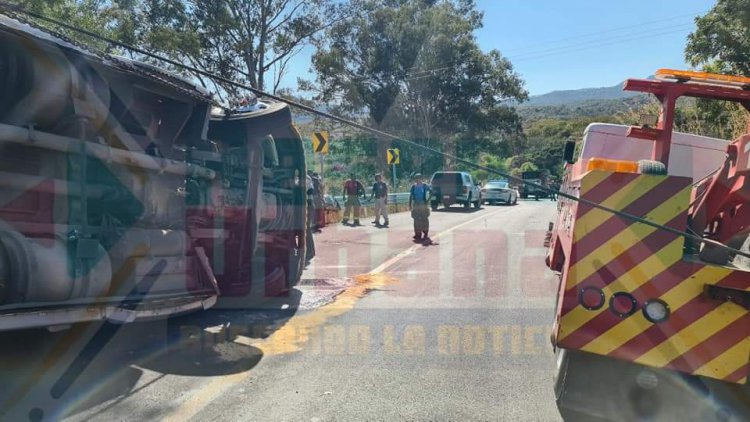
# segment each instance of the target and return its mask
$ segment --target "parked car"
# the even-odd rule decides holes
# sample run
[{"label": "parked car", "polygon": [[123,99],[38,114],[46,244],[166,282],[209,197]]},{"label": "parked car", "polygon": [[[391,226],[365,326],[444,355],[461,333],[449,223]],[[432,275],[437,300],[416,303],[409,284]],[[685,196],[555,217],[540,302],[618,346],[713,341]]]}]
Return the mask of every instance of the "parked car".
[{"label": "parked car", "polygon": [[501,202],[503,202],[509,205],[517,203],[518,193],[515,189],[509,186],[508,181],[504,180],[490,180],[481,188],[481,197],[483,203],[495,204]]},{"label": "parked car", "polygon": [[431,181],[431,187],[432,191],[431,204],[432,209],[436,210],[441,203],[447,208],[454,204],[461,204],[467,209],[473,204],[476,208],[480,208],[481,204],[481,199],[480,188],[469,173],[456,171],[440,171],[433,174]]},{"label": "parked car", "polygon": [[[522,173],[522,179],[526,181],[545,188],[548,185],[547,174],[540,171],[528,171]],[[523,184],[521,192],[521,198],[526,199],[533,196],[535,200],[542,198],[548,198],[548,190],[527,184]]]}]

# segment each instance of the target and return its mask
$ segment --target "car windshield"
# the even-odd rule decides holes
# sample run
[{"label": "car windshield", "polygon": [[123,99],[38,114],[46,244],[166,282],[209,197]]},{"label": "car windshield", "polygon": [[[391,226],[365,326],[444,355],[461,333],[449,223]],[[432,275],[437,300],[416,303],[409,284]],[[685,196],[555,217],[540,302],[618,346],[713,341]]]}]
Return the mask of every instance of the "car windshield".
[{"label": "car windshield", "polygon": [[498,188],[507,189],[509,186],[507,182],[489,182],[484,186],[487,188]]},{"label": "car windshield", "polygon": [[589,421],[750,421],[750,0],[530,0],[0,0],[0,421]]}]

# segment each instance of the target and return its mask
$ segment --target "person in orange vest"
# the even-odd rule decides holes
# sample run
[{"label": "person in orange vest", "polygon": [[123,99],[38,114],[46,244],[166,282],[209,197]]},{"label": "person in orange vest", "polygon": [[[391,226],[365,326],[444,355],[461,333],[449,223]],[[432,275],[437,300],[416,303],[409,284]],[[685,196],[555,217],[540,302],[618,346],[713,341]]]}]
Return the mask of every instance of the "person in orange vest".
[{"label": "person in orange vest", "polygon": [[345,207],[342,223],[344,224],[348,224],[350,212],[353,210],[353,225],[360,226],[359,216],[361,204],[359,198],[365,195],[365,190],[363,185],[356,178],[355,174],[351,173],[350,175],[350,179],[344,183],[343,196]]}]

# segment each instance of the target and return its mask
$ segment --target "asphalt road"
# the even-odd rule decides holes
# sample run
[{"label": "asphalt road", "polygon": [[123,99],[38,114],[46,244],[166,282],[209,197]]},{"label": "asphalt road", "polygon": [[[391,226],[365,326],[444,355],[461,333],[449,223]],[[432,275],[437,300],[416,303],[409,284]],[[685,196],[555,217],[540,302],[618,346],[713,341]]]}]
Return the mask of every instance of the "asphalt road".
[{"label": "asphalt road", "polygon": [[543,232],[556,211],[551,201],[521,201],[517,206],[487,206],[467,213],[459,209],[435,212],[431,215],[432,244],[414,244],[408,213],[393,215],[390,229],[375,228],[364,218],[365,227],[330,226],[316,236],[318,255],[304,274],[302,282],[287,298],[261,299],[239,309],[227,301],[224,308],[164,321],[119,326],[84,325],[60,333],[26,332],[0,335],[0,415],[13,420],[50,420],[66,417],[72,420],[305,420],[559,420],[552,391],[554,360],[548,340],[556,281],[543,265]]}]

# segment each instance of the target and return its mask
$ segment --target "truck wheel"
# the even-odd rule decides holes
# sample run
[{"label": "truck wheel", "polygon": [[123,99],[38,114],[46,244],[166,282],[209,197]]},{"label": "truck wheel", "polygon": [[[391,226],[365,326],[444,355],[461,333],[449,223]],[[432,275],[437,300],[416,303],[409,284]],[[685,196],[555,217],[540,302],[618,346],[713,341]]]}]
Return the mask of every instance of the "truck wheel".
[{"label": "truck wheel", "polygon": [[[571,399],[567,396],[578,397],[584,396],[589,393],[588,389],[596,389],[595,383],[587,386],[579,382],[571,382],[570,377],[580,380],[581,374],[590,372],[585,365],[586,356],[576,351],[571,352],[565,349],[558,348],[555,353],[557,369],[553,377],[554,391],[558,409],[562,418],[566,422],[603,422],[609,419],[596,417],[586,412],[594,409],[579,408],[580,400]],[[594,397],[597,395],[593,394],[590,396]]]},{"label": "truck wheel", "polygon": [[528,197],[529,196],[525,193],[523,193],[522,195],[521,193],[521,198],[523,199],[527,199]]},{"label": "truck wheel", "polygon": [[535,201],[538,201],[539,199],[539,195],[535,195],[534,197]]},{"label": "truck wheel", "polygon": [[481,202],[482,201],[478,200],[474,202],[474,207],[477,209],[481,208]]},{"label": "truck wheel", "polygon": [[666,166],[662,162],[651,160],[638,160],[638,169],[639,173],[643,174],[658,175],[666,175],[667,171]]},{"label": "truck wheel", "polygon": [[434,211],[438,209],[438,202],[436,201],[432,201],[431,204],[431,209]]},{"label": "truck wheel", "polygon": [[471,196],[469,196],[467,200],[463,203],[465,209],[469,209],[471,205]]}]

